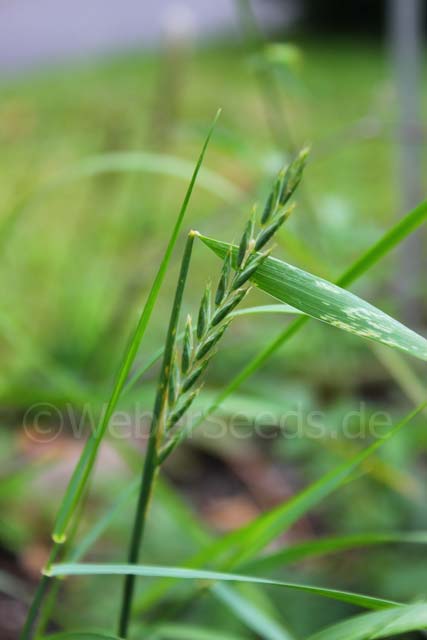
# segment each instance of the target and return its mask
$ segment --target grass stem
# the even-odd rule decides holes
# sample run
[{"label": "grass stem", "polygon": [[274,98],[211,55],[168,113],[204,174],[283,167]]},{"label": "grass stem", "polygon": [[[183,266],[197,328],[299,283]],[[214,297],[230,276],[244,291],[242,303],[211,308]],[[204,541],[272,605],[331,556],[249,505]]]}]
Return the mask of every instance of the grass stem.
[{"label": "grass stem", "polygon": [[[182,260],[181,267],[169,324],[159,382],[156,395],[151,426],[143,470],[132,534],[129,548],[128,559],[129,564],[136,564],[138,561],[153,484],[158,466],[158,450],[164,427],[164,415],[167,396],[168,384],[175,344],[177,328],[184,290],[189,268],[195,233],[190,231],[186,244]],[[126,575],[124,583],[118,632],[119,636],[126,638],[129,626],[135,583],[135,575]]]},{"label": "grass stem", "polygon": [[55,561],[62,546],[61,544],[55,543],[52,547],[45,569],[39,583],[28,613],[26,621],[20,636],[20,640],[29,640],[32,636],[36,623],[41,605],[49,589],[52,579],[47,574],[50,567]]}]

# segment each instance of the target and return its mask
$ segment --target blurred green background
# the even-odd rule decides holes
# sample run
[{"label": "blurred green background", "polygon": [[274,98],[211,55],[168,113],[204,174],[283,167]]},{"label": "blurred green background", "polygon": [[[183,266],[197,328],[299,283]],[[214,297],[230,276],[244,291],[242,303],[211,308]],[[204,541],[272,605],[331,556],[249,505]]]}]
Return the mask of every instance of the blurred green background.
[{"label": "blurred green background", "polygon": [[[26,594],[31,591],[46,555],[52,520],[83,440],[72,436],[73,420],[88,426],[87,405],[96,417],[107,399],[114,373],[162,255],[205,134],[218,106],[223,110],[205,160],[205,171],[195,189],[185,226],[225,240],[237,238],[253,202],[262,201],[277,170],[303,143],[311,145],[311,157],[292,218],[282,231],[274,255],[333,280],[404,213],[402,176],[399,170],[398,107],[394,73],[385,36],[301,29],[263,41],[241,25],[239,38],[224,37],[204,43],[166,41],[156,50],[128,53],[20,75],[2,80],[0,108],[0,351],[1,471],[0,572],[5,585],[2,607],[16,606],[15,619],[4,625],[4,638],[13,638],[24,614]],[[180,564],[194,549],[192,526],[223,533],[293,494],[365,442],[341,437],[342,418],[354,410],[356,426],[381,409],[396,422],[426,388],[424,367],[322,324],[311,323],[226,403],[221,415],[298,412],[323,411],[330,434],[319,440],[285,437],[272,430],[272,438],[197,435],[167,464],[166,477],[155,502],[144,555],[151,563]],[[422,529],[425,525],[426,431],[412,427],[392,441],[380,455],[383,465],[367,469],[293,529],[288,539],[296,541],[329,533]],[[289,580],[311,581],[410,601],[426,592],[423,548],[383,547],[309,561],[277,573]],[[209,371],[201,406],[289,321],[281,315],[236,319]],[[82,532],[95,521],[131,479],[141,457],[141,438],[106,442],[83,520]],[[107,627],[116,617],[117,581],[87,579],[65,583],[53,626],[59,628],[75,621]],[[353,611],[350,606],[267,589],[277,612],[297,634],[306,634]],[[357,284],[353,291],[405,322],[408,309],[401,296],[403,245]],[[143,364],[163,342],[179,258],[177,250],[138,361]],[[38,403],[53,404],[64,427],[57,438],[38,444],[22,427],[29,408]],[[195,312],[206,280],[217,278],[218,262],[201,244],[196,250],[185,305]],[[89,557],[122,561],[128,537],[132,504],[101,539]],[[219,620],[222,628],[256,637],[209,595],[180,614],[185,621]],[[135,404],[149,410],[158,371],[154,366],[121,405],[131,416]],[[404,286],[419,304],[411,326],[425,333],[425,272],[420,268]],[[247,304],[271,303],[262,293],[253,292]],[[424,113],[426,102],[425,82],[420,91]],[[425,143],[425,128],[416,143]]]}]

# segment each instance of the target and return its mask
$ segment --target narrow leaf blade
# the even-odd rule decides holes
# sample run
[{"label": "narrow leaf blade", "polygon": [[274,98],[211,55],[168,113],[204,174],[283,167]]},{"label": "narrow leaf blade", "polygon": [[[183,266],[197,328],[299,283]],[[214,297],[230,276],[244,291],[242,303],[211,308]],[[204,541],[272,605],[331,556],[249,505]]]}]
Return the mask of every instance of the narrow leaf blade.
[{"label": "narrow leaf blade", "polygon": [[400,607],[378,612],[358,615],[326,628],[310,637],[309,640],[372,640],[389,637],[398,634],[411,631],[419,630],[427,627],[427,604],[421,603],[419,604],[407,605]]},{"label": "narrow leaf blade", "polygon": [[241,596],[237,589],[232,589],[229,585],[222,583],[216,583],[211,590],[213,595],[230,609],[246,626],[250,628],[261,637],[266,640],[294,640],[293,636],[275,620],[269,616],[251,601]]},{"label": "narrow leaf blade", "polygon": [[75,508],[79,501],[86,485],[95,462],[99,447],[114,411],[122,393],[150,319],[174,249],[203,160],[208,145],[220,112],[218,111],[210,128],[195,166],[191,180],[185,195],[162,260],[142,311],[132,338],[120,364],[106,410],[101,418],[99,426],[88,439],[70,480],[56,518],[54,529],[52,536],[56,543],[63,543],[66,539],[66,531]]},{"label": "narrow leaf blade", "polygon": [[[298,309],[304,313],[318,320],[359,336],[370,339],[403,351],[419,359],[427,360],[427,340],[362,299],[348,291],[326,280],[273,257],[267,257],[251,279],[261,289],[277,299]],[[230,244],[200,235],[201,240],[220,257],[224,257],[230,248]],[[233,260],[237,251],[237,247],[233,247]]]},{"label": "narrow leaf blade", "polygon": [[243,566],[245,571],[267,571],[276,569],[284,565],[301,561],[311,557],[317,557],[356,549],[389,544],[427,544],[427,532],[422,531],[410,533],[391,532],[375,533],[366,533],[341,536],[326,537],[307,541],[288,546],[275,552],[258,557]]},{"label": "narrow leaf blade", "polygon": [[143,565],[123,564],[81,564],[63,563],[52,565],[48,573],[49,577],[72,575],[76,576],[89,575],[130,575],[146,577],[158,577],[173,578],[183,580],[195,580],[229,582],[270,585],[309,593],[323,597],[340,601],[371,609],[380,609],[398,605],[399,603],[384,599],[357,593],[309,585],[252,576],[199,569],[191,569],[187,568]]}]

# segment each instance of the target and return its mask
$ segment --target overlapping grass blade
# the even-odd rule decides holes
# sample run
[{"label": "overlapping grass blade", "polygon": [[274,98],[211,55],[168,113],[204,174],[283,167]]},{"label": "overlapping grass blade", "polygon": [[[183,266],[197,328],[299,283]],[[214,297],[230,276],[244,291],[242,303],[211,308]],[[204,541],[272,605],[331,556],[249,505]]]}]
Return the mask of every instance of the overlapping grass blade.
[{"label": "overlapping grass blade", "polygon": [[266,640],[293,640],[294,637],[279,623],[263,611],[253,602],[242,596],[236,589],[232,589],[229,585],[222,583],[216,583],[211,588],[212,594],[228,608],[250,628],[262,638]]},{"label": "overlapping grass blade", "polygon": [[421,630],[427,626],[427,604],[423,603],[419,603],[372,613],[358,615],[326,628],[310,637],[309,640],[374,640],[388,637],[403,633],[417,630]]},{"label": "overlapping grass blade", "polygon": [[[104,173],[140,172],[165,175],[178,178],[188,182],[192,176],[193,166],[191,162],[176,156],[154,152],[132,151],[121,151],[102,154],[81,160],[76,166],[69,169],[64,177],[57,180],[59,184],[84,177],[90,177]],[[200,171],[198,183],[201,187],[228,202],[236,201],[243,196],[242,191],[226,178],[211,170],[205,168]]]},{"label": "overlapping grass blade", "polygon": [[184,580],[199,580],[210,582],[234,582],[275,586],[308,593],[370,609],[381,609],[399,605],[399,603],[384,599],[356,593],[310,585],[288,582],[266,578],[214,571],[176,567],[124,564],[83,564],[64,563],[52,565],[48,573],[51,577],[57,576],[130,575],[145,577],[160,577]]},{"label": "overlapping grass blade", "polygon": [[213,628],[202,627],[197,625],[191,625],[183,623],[169,624],[161,624],[153,628],[153,635],[148,635],[148,640],[223,640],[246,640],[246,637],[225,632],[221,629],[216,630]]},{"label": "overlapping grass blade", "polygon": [[336,283],[339,286],[346,287],[365,273],[385,255],[398,245],[408,236],[412,233],[422,224],[427,221],[427,201],[423,201],[403,217],[352,265],[343,273]]},{"label": "overlapping grass blade", "polygon": [[274,570],[284,565],[301,561],[311,557],[328,555],[355,549],[388,544],[419,544],[423,545],[427,544],[427,532],[421,531],[408,533],[395,532],[367,533],[321,538],[295,544],[254,559],[245,564],[242,568],[246,571],[253,572]]},{"label": "overlapping grass blade", "polygon": [[[427,402],[424,402],[411,412],[385,435],[347,461],[337,466],[303,491],[284,503],[257,518],[242,528],[233,532],[218,542],[216,552],[219,558],[225,551],[229,558],[228,562],[233,566],[241,564],[261,551],[269,543],[295,523],[302,516],[317,505],[328,495],[341,486],[344,482],[357,467],[395,435],[427,406]],[[212,549],[209,557],[213,558]]]},{"label": "overlapping grass blade", "polygon": [[139,485],[139,480],[135,478],[123,491],[115,502],[102,517],[97,520],[93,527],[91,527],[84,537],[80,541],[72,550],[68,555],[69,562],[75,562],[81,559],[90,549],[103,533],[107,530],[108,526],[112,523],[122,509],[128,502],[132,496],[136,496]]},{"label": "overlapping grass blade", "polygon": [[62,632],[50,635],[44,636],[42,640],[120,640],[119,636],[112,635],[108,633],[92,631],[72,631],[68,632]]},{"label": "overlapping grass blade", "polygon": [[[199,567],[208,562],[217,568],[230,568],[247,566],[251,560],[271,542],[288,529],[300,518],[318,505],[321,501],[340,487],[350,476],[354,471],[412,420],[426,408],[426,401],[408,414],[392,429],[383,437],[361,451],[348,460],[334,468],[308,487],[292,498],[269,511],[260,515],[256,519],[206,546],[186,564],[190,567]],[[156,593],[157,597],[166,590],[169,585],[165,584],[163,590],[160,584]]]},{"label": "overlapping grass blade", "polygon": [[[427,360],[427,340],[378,309],[350,292],[330,282],[273,257],[267,257],[258,268],[251,279],[259,288],[277,299],[298,309],[309,316],[338,328],[395,348],[423,360]],[[232,245],[204,236],[200,236],[201,240],[220,257],[224,258]],[[237,256],[238,247],[233,246],[233,259]]]},{"label": "overlapping grass blade", "polygon": [[86,484],[95,461],[98,449],[127,379],[146,329],[170,261],[203,159],[208,144],[220,112],[218,112],[205,140],[186,193],[162,261],[149,293],[133,336],[125,353],[117,374],[113,390],[106,409],[96,430],[90,436],[72,476],[57,516],[53,534],[54,541],[63,542],[66,537],[66,530],[75,507],[78,502]]},{"label": "overlapping grass blade", "polygon": [[[244,595],[235,593],[235,589],[228,585],[218,585],[218,590],[214,593],[228,599],[228,603],[237,617],[241,619],[244,624],[259,632],[267,639],[280,639],[291,638],[290,634],[275,620],[270,617],[266,612],[260,610],[253,602],[248,600]],[[159,478],[156,489],[156,494],[168,512],[191,539],[196,546],[209,543],[212,539],[187,508],[181,501],[179,495],[169,487]],[[129,485],[120,495],[116,502],[106,513],[88,532],[74,549],[67,555],[67,562],[76,562],[80,560],[117,516],[124,505],[137,490],[140,481],[136,481]],[[150,592],[152,598],[156,601],[156,595],[161,596],[165,590],[165,582],[159,581],[157,585],[153,585]],[[250,610],[251,615],[247,616]]]}]

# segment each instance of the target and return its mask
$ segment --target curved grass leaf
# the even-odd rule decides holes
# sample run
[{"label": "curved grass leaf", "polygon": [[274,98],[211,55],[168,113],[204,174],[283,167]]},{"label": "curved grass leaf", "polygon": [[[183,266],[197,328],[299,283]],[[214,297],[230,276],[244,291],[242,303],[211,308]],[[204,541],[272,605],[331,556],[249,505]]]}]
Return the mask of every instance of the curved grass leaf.
[{"label": "curved grass leaf", "polygon": [[370,248],[343,273],[338,280],[337,284],[342,287],[346,287],[365,273],[385,255],[387,255],[393,248],[397,246],[408,236],[427,221],[427,201],[425,200],[405,215]]},{"label": "curved grass leaf", "polygon": [[212,586],[211,591],[214,596],[225,605],[241,620],[258,635],[265,640],[292,640],[295,638],[288,631],[273,618],[269,616],[252,601],[241,595],[238,591],[223,583],[217,583]]},{"label": "curved grass leaf", "polygon": [[72,631],[70,632],[62,632],[50,635],[43,636],[43,640],[122,640],[117,636],[102,632],[90,631]]},{"label": "curved grass leaf", "polygon": [[98,519],[76,546],[72,549],[68,556],[69,562],[75,562],[79,560],[91,549],[94,544],[105,531],[132,497],[136,495],[139,484],[139,479],[135,479],[125,488],[114,503],[102,517]]},{"label": "curved grass leaf", "polygon": [[[361,337],[367,338],[403,351],[419,359],[427,360],[427,340],[378,309],[350,292],[330,282],[287,263],[272,257],[267,257],[250,279],[262,290],[283,302],[296,308],[311,317]],[[222,259],[232,246],[234,261],[238,251],[238,247],[204,236],[200,236],[201,240]]]},{"label": "curved grass leaf", "polygon": [[242,636],[229,633],[219,629],[217,630],[210,628],[193,625],[176,623],[174,624],[162,624],[153,628],[154,635],[148,637],[154,640],[240,640],[246,640],[246,638]]},{"label": "curved grass leaf", "polygon": [[351,592],[283,581],[259,577],[198,569],[191,569],[187,568],[126,564],[84,564],[63,563],[52,565],[46,574],[50,577],[60,576],[109,575],[131,575],[145,577],[160,577],[177,579],[192,580],[232,582],[269,585],[304,592],[370,609],[381,609],[399,605],[399,603],[384,599]]},{"label": "curved grass leaf", "polygon": [[287,564],[301,561],[310,557],[327,555],[354,549],[387,544],[427,544],[427,532],[404,533],[396,532],[372,533],[322,538],[308,541],[289,546],[280,550],[254,559],[244,565],[244,571],[267,571],[276,569]]},{"label": "curved grass leaf", "polygon": [[96,459],[98,449],[125,385],[149,321],[171,258],[193,190],[208,144],[220,112],[218,111],[205,140],[171,235],[164,255],[142,311],[135,331],[121,362],[107,407],[96,430],[89,437],[71,478],[57,516],[52,536],[55,542],[64,543],[66,536],[66,530],[75,508],[83,492]]},{"label": "curved grass leaf", "polygon": [[[176,156],[152,152],[130,151],[101,154],[81,160],[75,167],[68,170],[66,175],[56,181],[60,184],[84,177],[90,177],[104,173],[140,172],[165,175],[178,178],[188,182],[191,178],[194,166],[190,161]],[[210,192],[226,201],[232,202],[242,197],[242,191],[228,180],[216,172],[203,168],[200,173],[198,184]]]},{"label": "curved grass leaf", "polygon": [[[208,562],[219,568],[230,568],[247,566],[252,558],[280,535],[287,531],[291,526],[333,492],[337,490],[350,476],[362,464],[413,419],[426,408],[427,402],[424,402],[406,416],[392,429],[384,436],[349,459],[325,474],[316,481],[289,500],[282,503],[243,526],[206,546],[189,560],[187,567],[199,567]],[[168,589],[167,581],[164,581],[163,590],[161,585],[158,585],[157,598]],[[146,603],[143,599],[138,610],[145,607]]]},{"label": "curved grass leaf", "polygon": [[427,406],[426,401],[411,412],[381,438],[346,461],[336,467],[294,497],[261,515],[251,522],[225,536],[199,555],[202,562],[224,559],[233,567],[252,558],[272,541],[287,530],[301,517],[311,509],[318,505],[323,499],[337,489],[347,480],[351,473],[415,417]]},{"label": "curved grass leaf", "polygon": [[[238,595],[230,585],[218,585],[213,587],[214,595],[227,601],[229,607],[242,622],[268,640],[292,640],[292,636],[275,620],[240,593]],[[156,492],[163,505],[173,517],[176,524],[186,531],[194,545],[207,544],[212,540],[181,500],[179,496],[162,481],[158,481]],[[117,501],[107,512],[88,532],[67,557],[67,562],[77,562],[83,557],[118,514],[123,506],[138,489],[139,479],[126,488],[120,495]],[[161,629],[155,629],[155,637],[164,638],[175,637],[180,638],[185,636],[179,634],[175,636],[165,634],[163,624]],[[160,581],[156,584],[160,590],[159,597],[164,593],[164,584]],[[151,585],[154,590],[154,601],[157,601],[156,594],[156,585]],[[185,638],[200,637],[190,634]],[[204,637],[202,633],[200,640]],[[222,633],[221,638],[225,637]]]},{"label": "curved grass leaf", "polygon": [[358,615],[326,628],[310,637],[309,640],[372,640],[389,637],[398,634],[422,629],[427,627],[427,604],[421,603],[419,604],[407,605],[378,612]]}]

